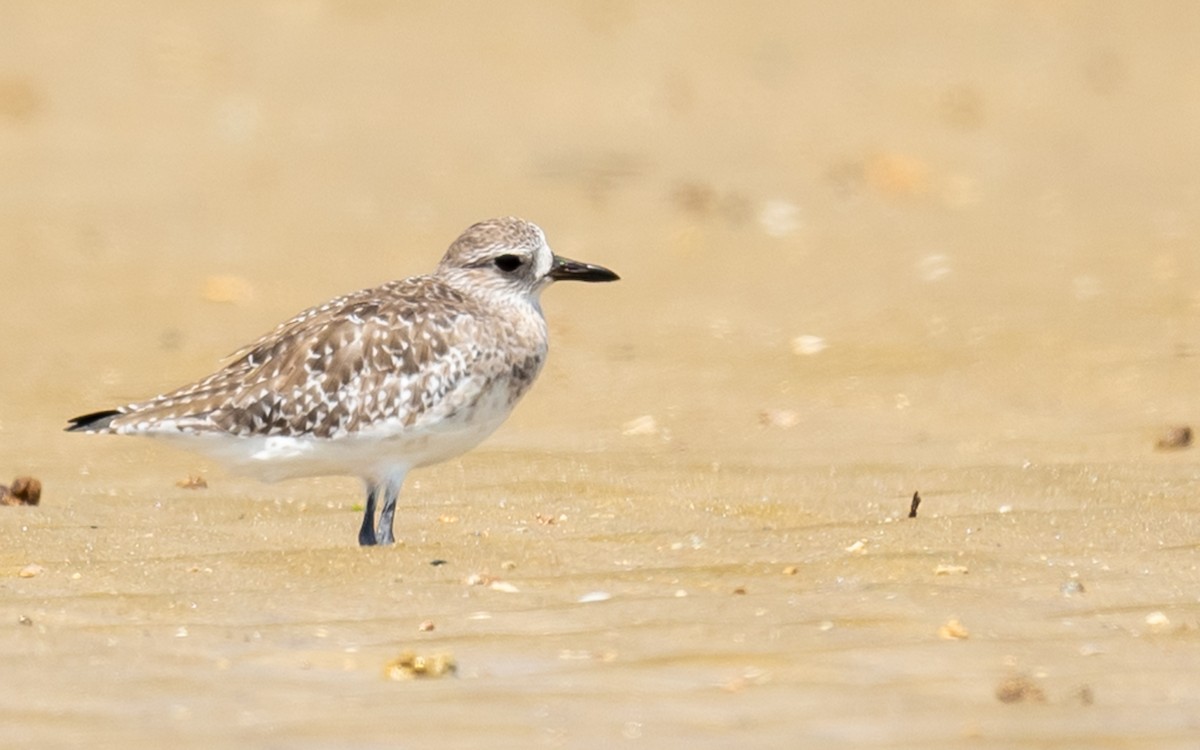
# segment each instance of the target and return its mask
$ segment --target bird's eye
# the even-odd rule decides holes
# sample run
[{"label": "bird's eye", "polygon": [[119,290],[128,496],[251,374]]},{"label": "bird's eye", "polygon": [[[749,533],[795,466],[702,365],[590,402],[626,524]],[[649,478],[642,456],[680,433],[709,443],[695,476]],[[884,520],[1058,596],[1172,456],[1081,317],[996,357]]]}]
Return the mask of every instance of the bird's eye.
[{"label": "bird's eye", "polygon": [[519,256],[511,254],[497,256],[494,261],[496,267],[505,272],[513,272],[523,264],[523,260]]}]

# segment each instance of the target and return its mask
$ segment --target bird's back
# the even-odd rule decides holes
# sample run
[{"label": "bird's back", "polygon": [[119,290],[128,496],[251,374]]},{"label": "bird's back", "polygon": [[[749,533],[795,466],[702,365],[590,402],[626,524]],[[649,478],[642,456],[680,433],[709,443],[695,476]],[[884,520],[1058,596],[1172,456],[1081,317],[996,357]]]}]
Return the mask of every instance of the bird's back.
[{"label": "bird's back", "polygon": [[433,276],[419,276],[352,293],[300,313],[233,355],[223,368],[199,381],[144,402],[76,419],[72,430],[129,434],[299,438],[329,440],[373,434],[397,435],[422,431],[434,425],[453,426],[453,417],[485,406],[492,391],[504,392],[514,404],[536,376],[546,352],[545,323],[534,304],[499,314],[487,307],[501,302],[469,295]]}]

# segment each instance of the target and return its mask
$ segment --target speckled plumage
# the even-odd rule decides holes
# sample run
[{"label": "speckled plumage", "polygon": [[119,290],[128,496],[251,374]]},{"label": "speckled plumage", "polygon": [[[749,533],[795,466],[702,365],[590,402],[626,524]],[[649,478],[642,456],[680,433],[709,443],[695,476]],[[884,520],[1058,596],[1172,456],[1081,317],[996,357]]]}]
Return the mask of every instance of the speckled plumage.
[{"label": "speckled plumage", "polygon": [[366,517],[360,543],[391,542],[391,509],[406,471],[443,460],[470,449],[500,425],[540,372],[547,350],[547,330],[539,302],[540,291],[555,279],[606,281],[618,278],[609,270],[553,256],[538,226],[513,217],[474,224],[452,244],[434,272],[351,293],[298,314],[234,354],[223,368],[199,381],[158,397],[74,419],[68,430],[154,436],[207,452],[245,473],[271,480],[304,475],[345,474],[361,476],[368,486],[368,516],[373,513],[376,490],[388,488],[379,535],[368,534]]}]

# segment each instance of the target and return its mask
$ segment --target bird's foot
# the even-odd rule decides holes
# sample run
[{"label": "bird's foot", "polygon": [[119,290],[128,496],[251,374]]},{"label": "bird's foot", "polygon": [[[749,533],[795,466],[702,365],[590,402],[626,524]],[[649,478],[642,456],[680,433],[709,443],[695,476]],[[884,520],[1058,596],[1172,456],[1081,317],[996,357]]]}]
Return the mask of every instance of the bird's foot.
[{"label": "bird's foot", "polygon": [[391,527],[385,528],[381,526],[376,535],[373,543],[379,545],[390,545],[395,543],[395,539]]},{"label": "bird's foot", "polygon": [[360,531],[358,538],[359,546],[373,546],[377,543],[374,530],[364,526]]}]

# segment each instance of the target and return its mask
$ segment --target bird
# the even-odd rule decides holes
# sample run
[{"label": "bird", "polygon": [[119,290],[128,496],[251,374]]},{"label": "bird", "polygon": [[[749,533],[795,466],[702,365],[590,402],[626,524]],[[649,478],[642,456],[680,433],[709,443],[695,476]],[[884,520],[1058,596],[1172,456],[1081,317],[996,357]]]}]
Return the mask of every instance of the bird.
[{"label": "bird", "polygon": [[[474,448],[502,424],[541,371],[548,352],[548,332],[539,297],[555,281],[611,282],[621,278],[611,269],[555,255],[538,225],[513,216],[477,222],[456,238],[433,271],[346,294],[297,314],[228,357],[223,367],[202,379],[150,399],[70,418],[65,431],[147,436],[208,455],[237,473],[268,481],[310,476],[346,475],[362,479],[367,497],[357,542],[363,546],[394,544],[393,518],[400,489],[409,471],[447,460]],[[377,525],[374,511],[382,496]]]}]

